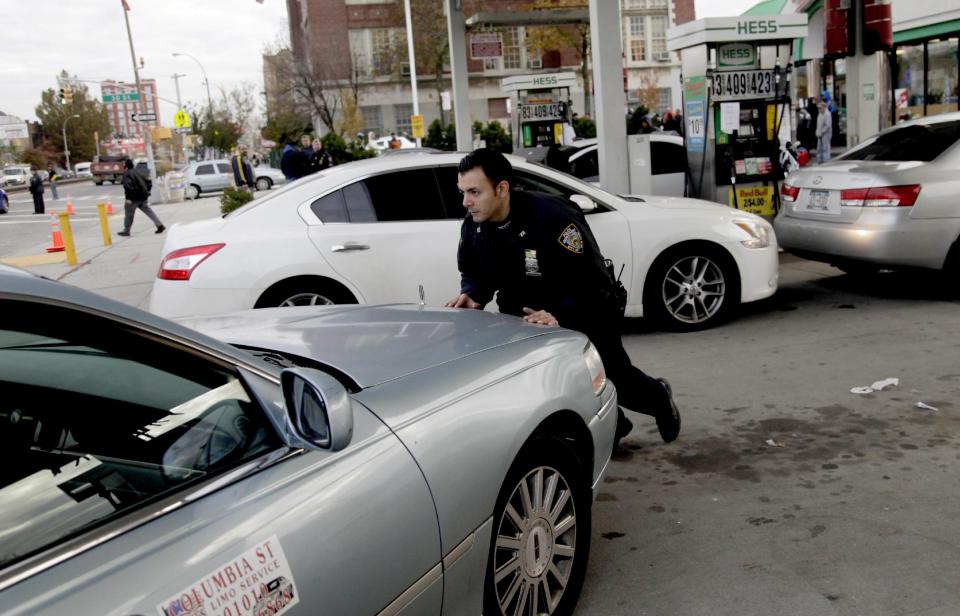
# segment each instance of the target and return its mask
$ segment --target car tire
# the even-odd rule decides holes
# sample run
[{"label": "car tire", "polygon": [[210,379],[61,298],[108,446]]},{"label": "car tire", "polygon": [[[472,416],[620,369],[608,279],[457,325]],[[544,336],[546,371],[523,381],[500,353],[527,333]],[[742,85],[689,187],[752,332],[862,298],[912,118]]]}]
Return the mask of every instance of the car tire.
[{"label": "car tire", "polygon": [[254,308],[262,308],[296,306],[309,306],[343,304],[354,304],[358,303],[351,293],[340,285],[331,281],[294,280],[275,285],[267,290],[255,304]]},{"label": "car tire", "polygon": [[[588,480],[576,453],[561,440],[544,438],[535,440],[526,446],[511,467],[500,491],[494,510],[491,543],[486,566],[483,613],[487,615],[526,614],[532,603],[538,608],[531,613],[565,616],[573,613],[585,578],[591,538],[591,495]],[[520,607],[521,601],[526,601],[527,610]]]},{"label": "car tire", "polygon": [[854,277],[863,277],[872,276],[880,272],[882,268],[878,265],[867,263],[849,262],[834,264],[834,267],[836,267],[847,274]]},{"label": "car tire", "polygon": [[102,186],[104,182],[103,180],[95,180],[94,183],[98,186]]},{"label": "car tire", "polygon": [[740,283],[739,272],[731,256],[720,248],[708,244],[697,243],[683,245],[667,250],[656,259],[649,272],[644,287],[644,314],[661,327],[673,331],[695,331],[710,328],[729,319],[735,312],[740,302]]},{"label": "car tire", "polygon": [[185,191],[185,195],[186,199],[190,200],[194,200],[198,198],[200,194],[200,188],[195,185],[191,184],[186,187]]},{"label": "car tire", "polygon": [[269,178],[261,177],[256,180],[256,189],[259,191],[263,191],[270,190],[272,186],[272,182]]}]

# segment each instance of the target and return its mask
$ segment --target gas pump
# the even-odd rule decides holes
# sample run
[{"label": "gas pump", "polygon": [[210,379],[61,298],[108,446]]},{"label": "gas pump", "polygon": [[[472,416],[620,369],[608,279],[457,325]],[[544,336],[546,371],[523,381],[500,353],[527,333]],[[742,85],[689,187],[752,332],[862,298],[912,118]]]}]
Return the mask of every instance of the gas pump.
[{"label": "gas pump", "polygon": [[[524,75],[505,77],[501,82],[502,91],[515,93],[514,103],[516,108],[514,130],[514,151],[523,151],[528,155],[533,154],[533,159],[542,161],[549,146],[562,143],[563,124],[570,121],[571,111],[569,107],[570,89],[577,84],[576,74],[572,72]],[[537,150],[542,156],[537,157]]]},{"label": "gas pump", "polygon": [[688,192],[692,196],[719,202],[769,218],[775,216],[778,200],[778,182],[783,179],[780,157],[781,145],[791,140],[790,89],[792,46],[794,40],[807,35],[807,16],[803,14],[761,17],[738,17],[706,18],[668,30],[668,49],[680,52],[684,104],[685,144],[690,172]]}]

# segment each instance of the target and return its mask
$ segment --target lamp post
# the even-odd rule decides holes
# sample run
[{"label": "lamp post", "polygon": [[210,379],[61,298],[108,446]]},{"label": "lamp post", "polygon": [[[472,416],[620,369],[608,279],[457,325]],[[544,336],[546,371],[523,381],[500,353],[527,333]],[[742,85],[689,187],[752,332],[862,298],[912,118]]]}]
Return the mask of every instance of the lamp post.
[{"label": "lamp post", "polygon": [[212,99],[210,93],[209,81],[202,63],[195,57],[187,53],[175,52],[171,54],[175,57],[184,56],[194,60],[198,64],[204,77],[204,82],[206,87],[206,91],[208,99],[208,113],[212,114]]},{"label": "lamp post", "polygon": [[78,118],[81,116],[78,114],[75,114],[68,116],[64,119],[62,133],[64,146],[64,150],[66,162],[66,169],[68,172],[72,170],[70,163],[70,154],[69,149],[67,144],[66,131],[67,122],[72,118]]}]

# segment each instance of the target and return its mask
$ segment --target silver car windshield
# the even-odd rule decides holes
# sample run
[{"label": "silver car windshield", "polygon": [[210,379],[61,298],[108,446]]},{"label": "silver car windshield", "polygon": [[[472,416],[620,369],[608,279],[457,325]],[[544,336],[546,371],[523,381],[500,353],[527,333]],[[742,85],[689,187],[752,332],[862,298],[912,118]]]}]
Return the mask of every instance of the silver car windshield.
[{"label": "silver car windshield", "polygon": [[75,536],[279,445],[263,414],[230,369],[181,350],[149,340],[106,319],[79,317],[61,310],[18,302],[3,302],[4,323],[0,324],[0,481],[0,567],[4,567]]}]

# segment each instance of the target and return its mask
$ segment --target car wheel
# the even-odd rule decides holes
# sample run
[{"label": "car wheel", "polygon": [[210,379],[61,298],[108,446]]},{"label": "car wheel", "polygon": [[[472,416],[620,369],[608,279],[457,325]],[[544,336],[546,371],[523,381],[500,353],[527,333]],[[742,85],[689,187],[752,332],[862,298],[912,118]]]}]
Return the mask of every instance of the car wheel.
[{"label": "car wheel", "polygon": [[198,198],[200,194],[200,189],[195,185],[191,185],[186,186],[185,193],[185,197],[189,200],[193,200]]},{"label": "car wheel", "polygon": [[484,614],[508,615],[527,614],[558,616],[572,614],[582,588],[589,553],[591,529],[591,501],[589,487],[576,454],[562,442],[551,439],[538,439],[527,446],[510,469],[496,502],[484,593]]},{"label": "car wheel", "polygon": [[256,189],[260,191],[265,191],[270,189],[272,185],[272,181],[268,178],[263,177],[256,180]]},{"label": "car wheel", "polygon": [[104,180],[95,180],[94,183],[98,186],[102,186],[104,182],[102,181]]},{"label": "car wheel", "polygon": [[729,318],[739,304],[740,292],[739,274],[731,257],[720,249],[707,245],[688,245],[667,251],[656,260],[649,273],[644,288],[644,313],[664,328],[676,331],[693,331],[709,328]]},{"label": "car wheel", "polygon": [[328,305],[339,304],[354,304],[358,302],[349,291],[332,283],[325,283],[321,281],[293,281],[277,285],[266,291],[256,303],[255,308]]}]

